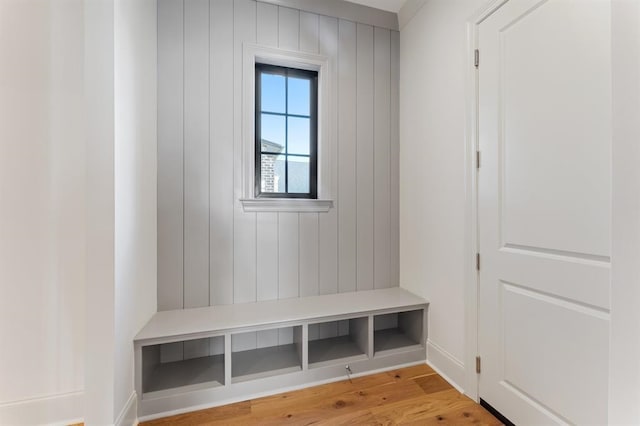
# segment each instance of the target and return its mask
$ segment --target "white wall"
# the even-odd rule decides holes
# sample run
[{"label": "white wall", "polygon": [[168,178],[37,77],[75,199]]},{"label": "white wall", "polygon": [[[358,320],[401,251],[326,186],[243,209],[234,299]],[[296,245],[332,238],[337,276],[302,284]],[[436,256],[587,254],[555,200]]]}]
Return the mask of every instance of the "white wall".
[{"label": "white wall", "polygon": [[466,22],[487,0],[429,0],[401,30],[400,130],[400,282],[402,287],[430,300],[429,317],[428,360],[462,388],[464,381],[465,335],[465,231],[465,111]]},{"label": "white wall", "polygon": [[84,369],[85,206],[86,193],[83,127],[83,0],[60,0],[54,5],[46,0],[3,0],[0,5],[0,288],[0,424],[35,424],[77,419],[82,417]]},{"label": "white wall", "polygon": [[[158,115],[158,189],[158,310],[178,309],[398,286],[397,139],[398,32],[388,29],[251,0],[160,0],[158,7]],[[335,127],[330,135],[338,146],[332,154],[332,177],[335,206],[327,213],[245,213],[240,206],[242,162],[242,49],[245,42],[328,55],[336,68],[332,70],[338,108],[331,111]],[[177,346],[178,355],[195,356],[207,353],[206,342]],[[261,339],[267,345],[278,337],[272,334]],[[256,345],[255,335],[246,345]]]},{"label": "white wall", "polygon": [[133,374],[133,337],[155,311],[156,305],[156,116],[156,21],[155,0],[131,1],[96,0],[85,4],[85,90],[87,110],[87,178],[90,191],[87,204],[89,218],[87,277],[87,365],[85,423],[89,425],[118,424],[134,424],[136,413]]},{"label": "white wall", "polygon": [[0,424],[40,424],[84,419],[87,424],[134,423],[135,400],[133,377],[133,337],[156,309],[156,0],[84,2],[80,0],[9,0],[0,2],[0,205],[0,279],[3,296],[0,300]]},{"label": "white wall", "polygon": [[114,400],[114,352],[115,344],[114,319],[115,313],[114,268],[114,116],[114,85],[113,6],[110,0],[85,1],[84,23],[85,27],[85,75],[87,194],[87,264],[86,287],[86,344],[85,403],[84,422],[88,425],[113,423]]},{"label": "white wall", "polygon": [[114,52],[115,144],[114,148],[115,208],[115,385],[114,416],[124,424],[131,424],[135,416],[135,403],[133,338],[156,310],[157,305],[156,222],[157,161],[156,124],[157,111],[156,92],[156,48],[157,44],[156,25],[156,0],[117,0],[114,4]]}]

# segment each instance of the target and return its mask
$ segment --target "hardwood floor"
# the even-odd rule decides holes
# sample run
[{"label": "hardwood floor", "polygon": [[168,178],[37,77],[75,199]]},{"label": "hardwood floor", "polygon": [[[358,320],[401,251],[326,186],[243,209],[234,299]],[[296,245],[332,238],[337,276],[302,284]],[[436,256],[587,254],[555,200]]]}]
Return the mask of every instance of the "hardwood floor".
[{"label": "hardwood floor", "polygon": [[148,426],[165,425],[189,426],[210,425],[391,425],[401,424],[430,425],[498,425],[502,424],[482,407],[456,390],[425,364],[412,367],[352,379],[261,398],[141,423]]}]

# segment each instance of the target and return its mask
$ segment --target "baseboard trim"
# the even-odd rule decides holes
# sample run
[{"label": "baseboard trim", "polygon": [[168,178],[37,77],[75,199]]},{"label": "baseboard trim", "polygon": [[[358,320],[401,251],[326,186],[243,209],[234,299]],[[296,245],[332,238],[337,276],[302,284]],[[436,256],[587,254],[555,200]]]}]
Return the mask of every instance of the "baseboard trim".
[{"label": "baseboard trim", "polygon": [[461,393],[465,393],[463,385],[465,382],[465,368],[463,363],[459,360],[429,339],[427,342],[427,364],[431,367]]},{"label": "baseboard trim", "polygon": [[62,393],[41,397],[9,402],[0,404],[0,418],[2,424],[9,424],[14,426],[29,425],[59,425],[76,423],[82,421],[83,413],[83,405],[84,391],[76,391],[74,392]]},{"label": "baseboard trim", "polygon": [[134,426],[138,425],[137,408],[137,395],[135,391],[133,391],[129,398],[116,419],[114,426]]}]

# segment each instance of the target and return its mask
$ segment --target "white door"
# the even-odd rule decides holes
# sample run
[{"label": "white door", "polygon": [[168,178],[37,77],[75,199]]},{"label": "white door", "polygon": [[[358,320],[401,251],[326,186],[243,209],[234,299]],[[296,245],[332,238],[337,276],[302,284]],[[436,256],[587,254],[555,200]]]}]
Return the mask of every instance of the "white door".
[{"label": "white door", "polygon": [[481,157],[478,175],[478,233],[481,257],[479,297],[479,352],[482,362],[479,396],[518,425],[565,423],[603,425],[607,423],[607,398],[610,270],[611,140],[610,0],[510,0],[479,25],[479,147]]}]

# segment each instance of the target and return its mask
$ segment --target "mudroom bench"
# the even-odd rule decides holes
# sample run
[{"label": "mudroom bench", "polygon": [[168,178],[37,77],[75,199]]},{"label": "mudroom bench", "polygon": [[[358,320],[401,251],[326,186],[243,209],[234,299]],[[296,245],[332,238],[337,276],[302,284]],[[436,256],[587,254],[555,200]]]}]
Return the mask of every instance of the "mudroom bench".
[{"label": "mudroom bench", "polygon": [[[157,312],[134,338],[136,390],[138,395],[138,412],[142,420],[236,401],[314,384],[425,361],[427,301],[401,288],[383,289],[250,303]],[[190,357],[186,350],[179,359],[163,356],[163,348],[179,345],[189,345],[195,342],[206,342],[205,355]]]}]

